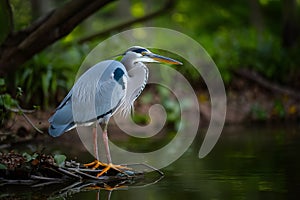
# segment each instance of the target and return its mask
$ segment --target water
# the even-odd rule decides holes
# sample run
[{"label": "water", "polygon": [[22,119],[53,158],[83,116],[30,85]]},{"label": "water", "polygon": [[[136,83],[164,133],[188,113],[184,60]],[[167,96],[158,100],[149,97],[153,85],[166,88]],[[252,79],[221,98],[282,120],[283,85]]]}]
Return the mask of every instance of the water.
[{"label": "water", "polygon": [[[231,126],[225,128],[218,142],[211,153],[203,159],[198,159],[198,152],[202,142],[202,137],[200,133],[195,141],[186,153],[179,159],[166,168],[162,169],[165,175],[161,180],[154,184],[141,183],[109,191],[101,189],[97,190],[74,191],[65,197],[67,199],[128,199],[154,199],[158,200],[175,199],[296,199],[300,194],[299,190],[300,186],[300,162],[299,158],[300,146],[300,127],[296,125],[284,125],[280,126],[268,125],[258,126]],[[82,148],[77,148],[81,152],[71,151],[69,156],[81,156],[88,160],[92,158],[86,152],[82,152]],[[37,192],[25,190],[25,199],[31,198]],[[53,149],[59,148],[57,139],[53,141]],[[44,191],[48,188],[43,188],[44,198],[49,197],[48,193]],[[69,140],[68,136],[64,136]]]}]

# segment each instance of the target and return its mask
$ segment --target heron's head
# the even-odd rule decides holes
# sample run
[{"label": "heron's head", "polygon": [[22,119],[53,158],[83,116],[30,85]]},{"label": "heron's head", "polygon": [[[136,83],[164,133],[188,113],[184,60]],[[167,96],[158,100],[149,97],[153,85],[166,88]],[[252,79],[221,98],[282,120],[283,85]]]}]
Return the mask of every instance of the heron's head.
[{"label": "heron's head", "polygon": [[171,58],[170,58],[156,54],[153,53],[147,49],[143,47],[137,46],[132,46],[134,47],[130,47],[124,54],[124,57],[126,57],[134,62],[139,62],[152,63],[154,62],[171,64],[180,65],[182,65],[182,63],[178,61]]}]

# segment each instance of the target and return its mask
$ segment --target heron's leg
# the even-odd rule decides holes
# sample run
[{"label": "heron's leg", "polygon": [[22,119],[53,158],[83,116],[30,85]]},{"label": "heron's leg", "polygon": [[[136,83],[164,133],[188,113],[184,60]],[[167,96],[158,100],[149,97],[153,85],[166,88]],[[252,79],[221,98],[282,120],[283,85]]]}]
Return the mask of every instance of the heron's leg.
[{"label": "heron's leg", "polygon": [[97,177],[101,176],[102,175],[110,169],[113,169],[120,172],[125,174],[126,176],[127,174],[121,170],[131,169],[130,168],[124,166],[111,164],[113,163],[112,162],[109,146],[107,132],[107,123],[105,123],[104,126],[103,132],[102,134],[105,147],[106,155],[108,163],[106,167],[98,174],[97,173]]},{"label": "heron's leg", "polygon": [[97,132],[97,123],[95,123],[95,127],[93,127],[93,139],[94,145],[93,143],[94,147],[94,154],[97,160],[99,161],[98,146],[97,135],[98,137]]},{"label": "heron's leg", "polygon": [[108,164],[111,164],[112,162],[110,151],[108,142],[107,129],[107,123],[104,124],[104,129],[102,134],[103,140],[105,146],[106,156]]},{"label": "heron's leg", "polygon": [[98,144],[97,135],[98,137],[97,132],[97,123],[95,123],[95,127],[94,125],[92,132],[93,132],[93,146],[94,154],[96,158],[96,160],[90,163],[84,164],[84,166],[88,167],[92,167],[94,169],[98,168],[100,166],[105,166],[105,164],[104,164],[99,161]]},{"label": "heron's leg", "polygon": [[[98,157],[97,160],[91,163],[85,164],[86,167],[94,166],[91,168],[96,169],[100,166],[104,167],[101,172],[97,174],[97,177],[99,177],[111,169],[113,169],[127,175],[123,170],[130,169],[130,168],[124,166],[111,164],[113,163],[112,162],[109,146],[108,142],[107,129],[107,123],[104,123],[104,126],[102,135],[106,153],[107,160],[108,164],[102,163],[98,160],[100,159]],[[93,130],[94,134],[94,149],[96,156],[98,156],[97,137],[97,132]],[[96,152],[97,150],[97,154]]]}]

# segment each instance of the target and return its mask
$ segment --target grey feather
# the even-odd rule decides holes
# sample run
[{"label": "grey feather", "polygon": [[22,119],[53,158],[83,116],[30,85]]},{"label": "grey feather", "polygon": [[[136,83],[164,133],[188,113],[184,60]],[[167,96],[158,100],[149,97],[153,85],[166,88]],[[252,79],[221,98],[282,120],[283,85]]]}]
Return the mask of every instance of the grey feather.
[{"label": "grey feather", "polygon": [[[97,64],[88,70],[79,78],[70,91],[58,107],[55,113],[49,120],[50,125],[49,130],[49,134],[56,137],[69,130],[75,127],[75,124],[82,125],[95,121],[98,119],[99,121],[107,115],[110,115],[117,110],[125,96],[126,90],[126,80],[128,76],[125,68],[121,62],[109,60],[108,61],[104,61]],[[124,74],[119,80],[115,80],[114,73],[116,69],[122,70]]]}]

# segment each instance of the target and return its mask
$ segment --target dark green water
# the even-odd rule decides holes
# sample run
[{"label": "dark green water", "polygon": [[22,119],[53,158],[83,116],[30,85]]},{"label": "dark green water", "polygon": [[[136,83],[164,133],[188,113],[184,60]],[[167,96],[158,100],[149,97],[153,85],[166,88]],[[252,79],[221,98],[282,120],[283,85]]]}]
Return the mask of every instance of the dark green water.
[{"label": "dark green water", "polygon": [[[154,199],[158,200],[175,199],[298,199],[300,192],[300,158],[299,154],[300,150],[300,126],[294,125],[277,126],[270,125],[266,126],[245,126],[241,127],[233,126],[225,128],[217,144],[209,155],[202,159],[198,159],[198,152],[202,142],[201,135],[197,139],[186,153],[179,159],[166,168],[161,170],[166,174],[160,181],[154,184],[146,186],[131,186],[111,191],[102,190],[82,191],[72,192],[74,193],[64,197],[67,199],[108,199],[109,195],[111,199]],[[31,198],[33,194],[28,195],[28,191],[26,199]],[[75,150],[71,155],[78,155]],[[89,153],[81,153],[83,157]],[[52,143],[57,148],[56,143]]]}]

